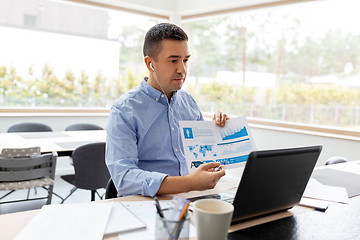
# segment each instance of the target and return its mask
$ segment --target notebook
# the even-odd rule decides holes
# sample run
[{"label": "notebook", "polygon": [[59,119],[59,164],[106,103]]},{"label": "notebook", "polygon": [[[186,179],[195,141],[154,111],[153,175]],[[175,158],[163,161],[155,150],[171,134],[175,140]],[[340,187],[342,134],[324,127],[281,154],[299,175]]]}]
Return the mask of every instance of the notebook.
[{"label": "notebook", "polygon": [[309,146],[303,147],[261,151],[254,151],[250,153],[237,190],[233,200],[234,210],[232,222],[239,221],[280,211],[288,210],[299,203],[322,149],[322,146]]},{"label": "notebook", "polygon": [[120,202],[114,202],[112,208],[106,228],[104,234],[105,237],[116,235],[120,233],[146,228],[146,224],[143,222],[125,206]]}]

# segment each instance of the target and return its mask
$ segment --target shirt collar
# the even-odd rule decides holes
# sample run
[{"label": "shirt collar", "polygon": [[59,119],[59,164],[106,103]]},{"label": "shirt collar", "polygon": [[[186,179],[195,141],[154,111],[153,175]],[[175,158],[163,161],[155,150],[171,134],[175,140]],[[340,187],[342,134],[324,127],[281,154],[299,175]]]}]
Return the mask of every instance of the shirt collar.
[{"label": "shirt collar", "polygon": [[[148,77],[144,77],[141,82],[140,86],[142,91],[153,99],[162,103],[166,103],[167,106],[167,101],[166,96],[164,97],[162,97],[163,93],[160,91],[151,86],[148,82],[147,84]],[[171,99],[171,101],[175,101],[177,97],[177,92],[179,91],[175,91],[172,96]],[[161,99],[165,100],[163,101],[159,100]]]}]

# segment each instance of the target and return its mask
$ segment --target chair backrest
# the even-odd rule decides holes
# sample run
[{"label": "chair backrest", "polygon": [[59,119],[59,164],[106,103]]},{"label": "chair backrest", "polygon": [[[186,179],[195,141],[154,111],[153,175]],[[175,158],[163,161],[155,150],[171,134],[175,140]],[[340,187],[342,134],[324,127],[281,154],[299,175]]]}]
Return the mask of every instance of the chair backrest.
[{"label": "chair backrest", "polygon": [[52,132],[52,128],[47,125],[42,123],[30,122],[25,122],[21,123],[18,123],[13,125],[9,128],[7,132],[9,133],[14,132]]},{"label": "chair backrest", "polygon": [[117,198],[117,190],[111,178],[110,178],[107,184],[106,189],[105,195],[105,199],[108,199]]},{"label": "chair backrest", "polygon": [[78,124],[74,124],[67,126],[69,127],[66,127],[65,131],[76,131],[93,130],[104,130],[103,128],[99,126],[94,124],[82,123],[76,123]]},{"label": "chair backrest", "polygon": [[40,148],[41,147],[30,147],[28,148],[6,148],[2,149],[1,156],[3,158],[11,158],[28,157],[36,157],[41,155]]},{"label": "chair backrest", "polygon": [[325,165],[329,165],[341,163],[347,162],[347,159],[343,158],[345,157],[338,156],[334,156],[330,158],[326,161]]},{"label": "chair backrest", "polygon": [[55,178],[55,170],[57,157],[57,153],[55,150],[54,152],[38,156],[30,157],[6,158],[0,157],[0,182],[22,181],[40,178],[45,177]]},{"label": "chair backrest", "polygon": [[74,166],[75,170],[75,186],[82,189],[93,190],[101,188],[105,188],[110,177],[107,167],[105,163],[105,142],[101,142],[97,143],[92,143],[81,146],[74,150],[72,156]]}]

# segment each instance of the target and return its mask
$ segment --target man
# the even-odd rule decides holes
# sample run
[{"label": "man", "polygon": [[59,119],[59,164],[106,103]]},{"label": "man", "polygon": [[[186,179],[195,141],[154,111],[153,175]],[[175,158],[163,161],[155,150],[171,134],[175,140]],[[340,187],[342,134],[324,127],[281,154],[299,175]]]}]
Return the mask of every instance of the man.
[{"label": "man", "polygon": [[[204,120],[201,112],[195,101],[189,93],[180,90],[186,78],[188,61],[190,57],[186,33],[180,28],[173,24],[163,23],[154,26],[146,33],[143,50],[145,63],[149,71],[149,76],[142,80],[140,85],[117,99],[111,109],[107,126],[106,163],[119,196],[138,194],[146,196],[153,196],[157,194],[169,194],[199,190],[212,189],[221,177],[225,175],[224,167],[220,165],[220,170],[215,170],[220,164],[215,162],[201,165],[189,175],[186,164],[186,160],[182,148],[179,124],[179,120]],[[213,117],[217,125],[224,126],[228,116],[218,111]]]}]

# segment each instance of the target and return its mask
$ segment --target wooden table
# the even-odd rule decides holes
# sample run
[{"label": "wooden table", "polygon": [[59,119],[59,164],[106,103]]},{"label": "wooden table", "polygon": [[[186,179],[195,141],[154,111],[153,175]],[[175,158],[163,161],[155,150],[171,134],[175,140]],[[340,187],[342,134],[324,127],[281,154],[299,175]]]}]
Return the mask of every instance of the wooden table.
[{"label": "wooden table", "polygon": [[80,146],[88,143],[101,142],[106,142],[106,130],[92,130],[90,131],[75,131],[53,132],[39,132],[17,133],[0,133],[0,153],[3,148],[20,148],[29,147],[40,146],[41,152],[44,153],[55,151],[57,151],[59,156],[70,156],[71,152]]}]

